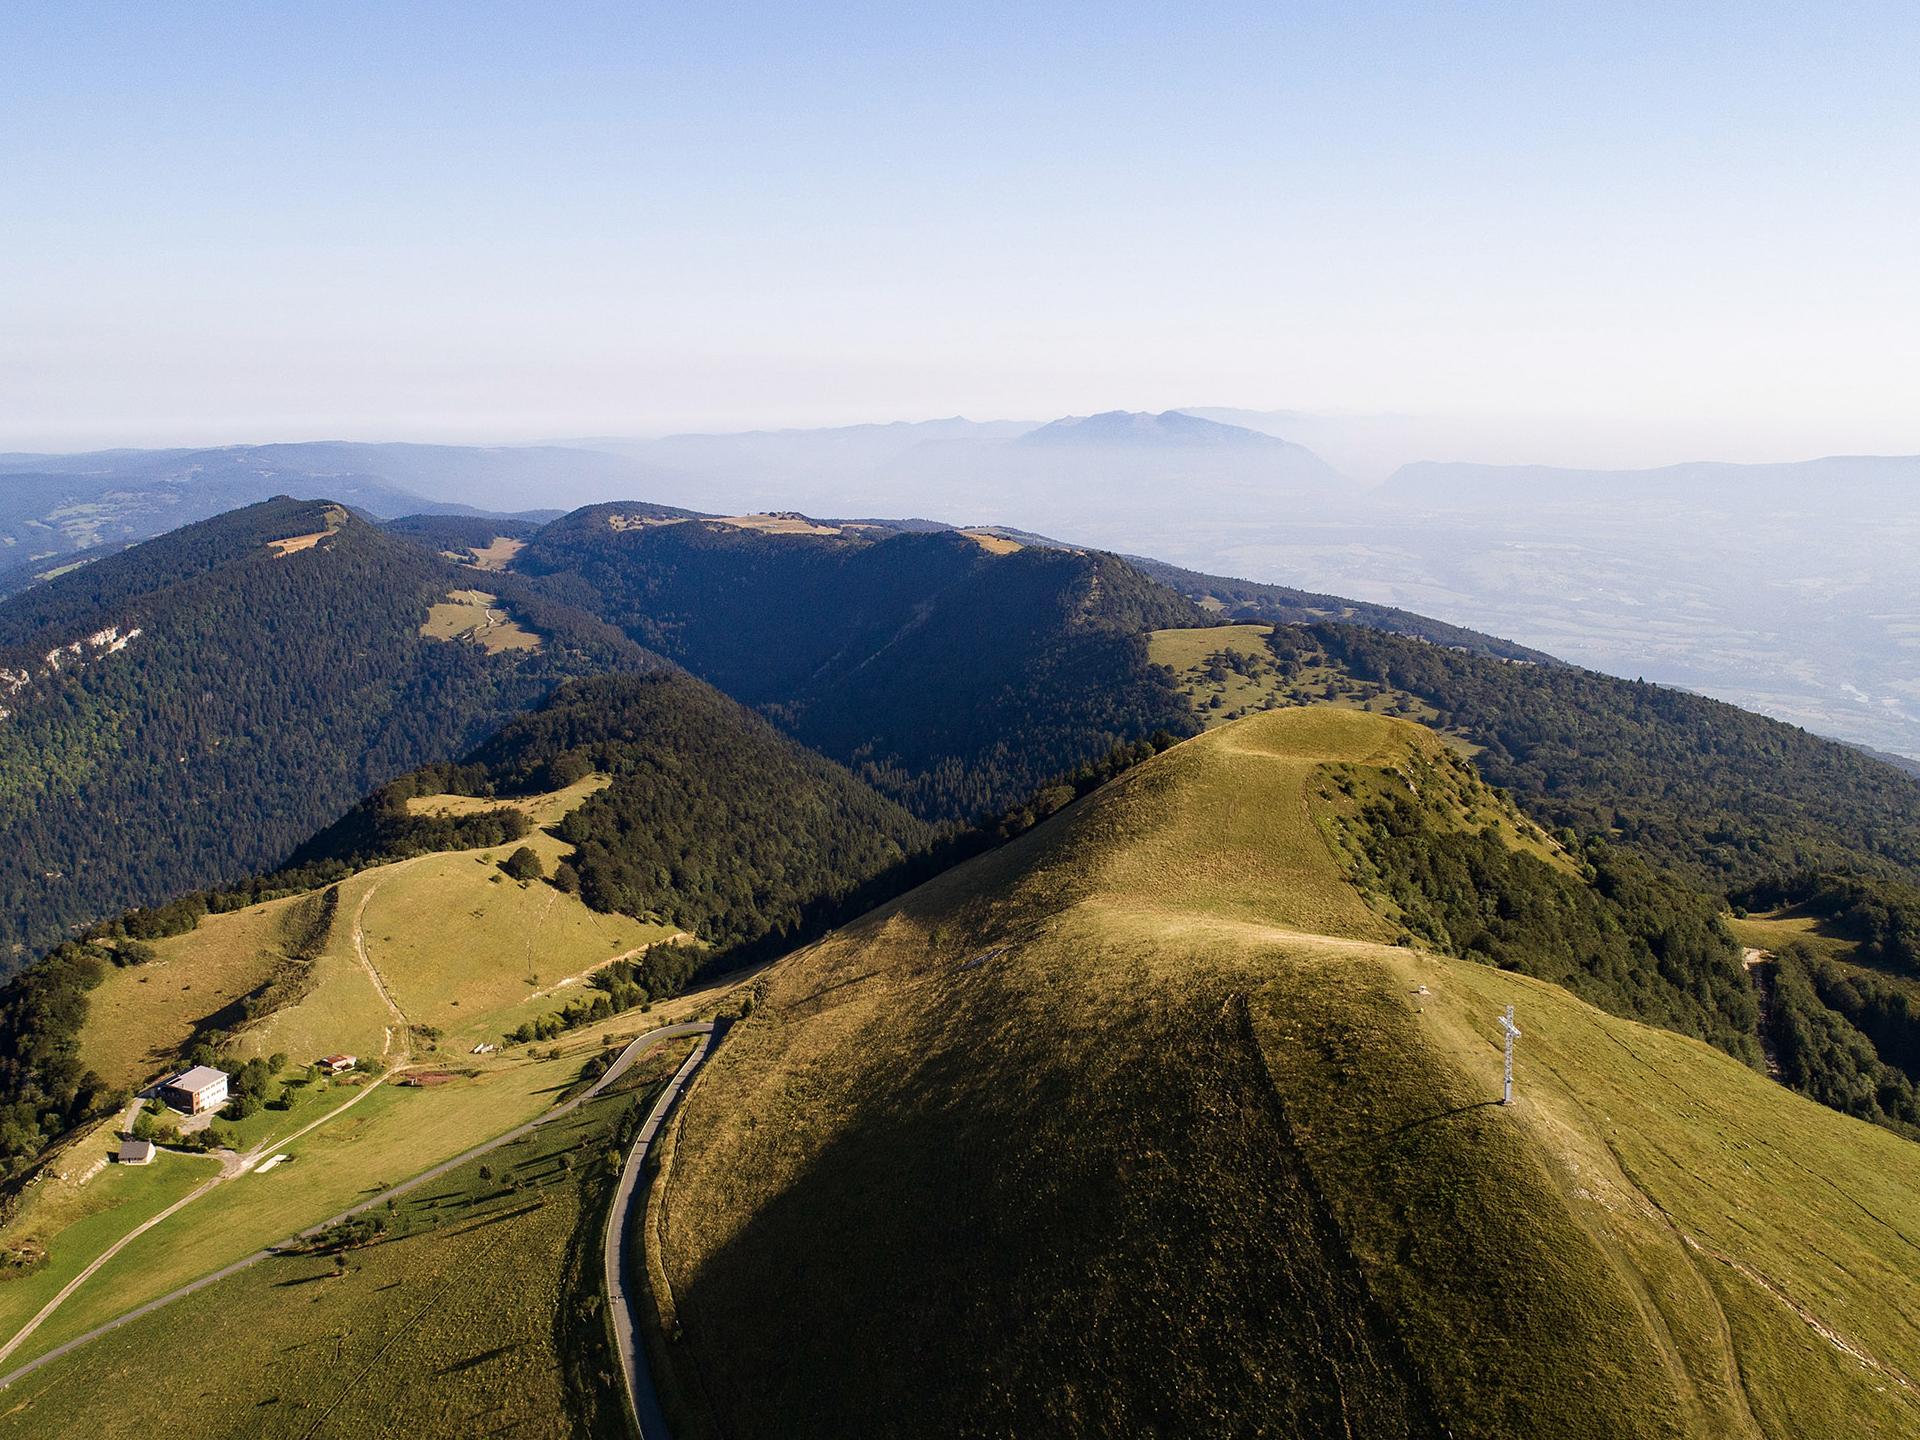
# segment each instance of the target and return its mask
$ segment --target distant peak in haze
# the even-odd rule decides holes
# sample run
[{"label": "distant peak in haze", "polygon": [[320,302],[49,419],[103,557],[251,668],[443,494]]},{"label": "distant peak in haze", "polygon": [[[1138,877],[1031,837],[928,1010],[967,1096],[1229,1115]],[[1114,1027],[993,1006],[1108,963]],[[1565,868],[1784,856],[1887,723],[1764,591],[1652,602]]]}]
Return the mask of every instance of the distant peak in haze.
[{"label": "distant peak in haze", "polygon": [[845,439],[886,438],[915,441],[932,438],[998,439],[1011,437],[1033,429],[1037,422],[1010,420],[973,421],[963,416],[954,416],[917,421],[901,420],[859,423],[845,426],[764,428],[740,431],[680,432],[661,436],[659,444],[691,442],[731,442],[772,439],[817,442]]},{"label": "distant peak in haze", "polygon": [[1114,410],[1084,417],[1066,417],[1044,425],[1020,438],[1016,443],[1027,445],[1088,445],[1175,448],[1294,449],[1287,441],[1238,426],[1222,423],[1174,410],[1157,413]]}]

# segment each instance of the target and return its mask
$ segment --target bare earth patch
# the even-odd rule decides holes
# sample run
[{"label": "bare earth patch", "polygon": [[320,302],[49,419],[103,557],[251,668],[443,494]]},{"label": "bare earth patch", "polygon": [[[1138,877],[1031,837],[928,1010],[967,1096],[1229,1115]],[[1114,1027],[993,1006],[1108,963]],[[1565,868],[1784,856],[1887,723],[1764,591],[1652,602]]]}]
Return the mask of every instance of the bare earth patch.
[{"label": "bare earth patch", "polygon": [[326,529],[308,534],[266,542],[281,557],[312,548],[333,532]]},{"label": "bare earth patch", "polygon": [[1020,543],[1008,537],[981,530],[964,530],[960,533],[975,541],[981,548],[994,555],[1003,555],[1017,552],[1024,548]]}]

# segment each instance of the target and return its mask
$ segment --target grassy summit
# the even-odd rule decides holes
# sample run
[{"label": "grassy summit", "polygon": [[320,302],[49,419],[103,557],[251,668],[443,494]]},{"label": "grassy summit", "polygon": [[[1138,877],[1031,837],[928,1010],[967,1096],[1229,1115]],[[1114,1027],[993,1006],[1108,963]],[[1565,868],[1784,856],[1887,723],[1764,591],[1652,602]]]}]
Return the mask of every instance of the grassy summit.
[{"label": "grassy summit", "polygon": [[[1349,882],[1333,776],[1384,787],[1417,771],[1435,743],[1416,726],[1359,711],[1313,708],[1260,714],[1174,748],[1009,846],[964,866],[776,966],[693,1092],[655,1193],[662,1303],[680,1338],[662,1345],[679,1435],[1142,1433],[1358,1435],[1908,1435],[1918,1428],[1920,1152],[1894,1135],[1820,1108],[1703,1043],[1608,1015],[1544,981],[1390,944],[1397,928]],[[1524,1027],[1518,1104],[1500,1109],[1495,1014],[1513,1002]]]}]

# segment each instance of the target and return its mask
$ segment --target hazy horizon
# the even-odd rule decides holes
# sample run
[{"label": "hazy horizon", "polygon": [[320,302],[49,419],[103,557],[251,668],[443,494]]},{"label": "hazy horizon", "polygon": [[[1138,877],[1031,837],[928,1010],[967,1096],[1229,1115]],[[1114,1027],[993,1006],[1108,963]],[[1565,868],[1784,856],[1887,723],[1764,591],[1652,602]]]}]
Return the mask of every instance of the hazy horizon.
[{"label": "hazy horizon", "polygon": [[259,11],[81,4],[11,8],[0,20],[11,82],[0,106],[6,265],[0,279],[0,447],[14,451],[332,437],[472,442],[821,425],[921,415],[1032,416],[1209,406],[1419,417],[1445,447],[1426,457],[1604,465],[1918,450],[1920,280],[1909,254],[1920,198],[1912,156],[1920,102],[1903,71],[1920,29],[1911,6],[1857,6],[1844,25],[1793,7],[1503,5],[1481,13],[1409,6],[1189,8],[1175,26],[1160,7],[979,7],[965,21],[874,6],[667,11],[620,6],[278,6]]},{"label": "hazy horizon", "polygon": [[[0,453],[74,455],[97,451],[199,449],[314,443],[409,444],[518,448],[549,446],[587,449],[645,443],[681,436],[719,436],[929,424],[958,418],[980,424],[1011,423],[1036,427],[1070,415],[1136,408],[1142,413],[1199,413],[1289,439],[1314,451],[1345,476],[1364,484],[1378,484],[1403,465],[1425,461],[1606,471],[1654,469],[1697,463],[1762,464],[1802,462],[1837,456],[1920,456],[1920,424],[1905,448],[1898,427],[1889,426],[1878,446],[1857,431],[1780,421],[1770,427],[1730,427],[1708,421],[1671,421],[1628,428],[1607,420],[1288,411],[1277,408],[1204,404],[1118,407],[1040,415],[965,415],[958,411],[908,416],[835,417],[812,424],[754,418],[562,434],[521,434],[462,428],[441,432],[395,423],[316,430],[183,426],[176,434],[141,430],[77,441],[33,434],[0,440]],[[1263,424],[1220,411],[1260,412],[1270,418]]]}]

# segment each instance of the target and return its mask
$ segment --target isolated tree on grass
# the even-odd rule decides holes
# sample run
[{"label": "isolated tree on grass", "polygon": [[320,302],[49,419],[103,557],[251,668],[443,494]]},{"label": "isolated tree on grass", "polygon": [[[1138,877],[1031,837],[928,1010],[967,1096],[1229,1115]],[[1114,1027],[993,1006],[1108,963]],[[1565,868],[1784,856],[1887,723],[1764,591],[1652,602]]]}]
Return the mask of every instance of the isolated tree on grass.
[{"label": "isolated tree on grass", "polygon": [[529,847],[520,846],[502,863],[502,868],[509,877],[519,881],[526,882],[540,878],[543,869],[538,857]]}]

